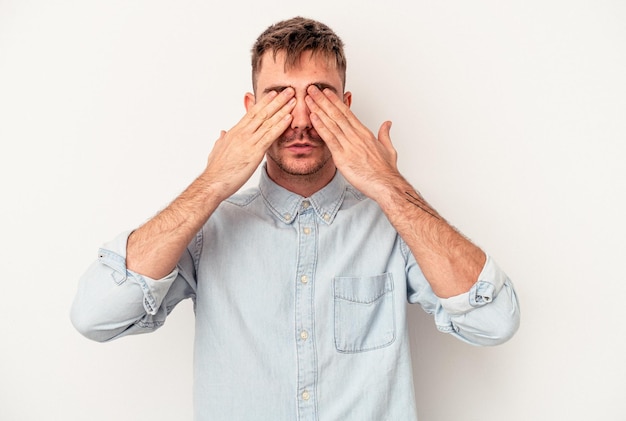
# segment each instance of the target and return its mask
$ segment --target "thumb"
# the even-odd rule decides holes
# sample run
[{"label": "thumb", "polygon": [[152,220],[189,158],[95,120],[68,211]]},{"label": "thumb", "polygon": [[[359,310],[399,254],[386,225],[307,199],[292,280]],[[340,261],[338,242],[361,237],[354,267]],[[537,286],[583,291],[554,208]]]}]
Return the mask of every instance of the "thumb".
[{"label": "thumb", "polygon": [[392,148],[393,148],[390,135],[390,130],[392,125],[392,121],[387,121],[383,122],[379,129],[378,134],[378,139],[387,149]]}]

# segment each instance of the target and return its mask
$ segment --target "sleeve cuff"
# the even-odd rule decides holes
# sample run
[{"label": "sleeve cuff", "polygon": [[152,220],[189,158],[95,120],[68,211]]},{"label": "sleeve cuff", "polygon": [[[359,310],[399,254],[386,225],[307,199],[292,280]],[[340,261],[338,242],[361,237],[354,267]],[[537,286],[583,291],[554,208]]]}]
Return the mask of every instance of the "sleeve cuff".
[{"label": "sleeve cuff", "polygon": [[147,276],[128,270],[126,266],[126,248],[128,238],[132,231],[127,231],[120,234],[112,240],[104,244],[99,251],[99,261],[114,270],[111,276],[117,285],[121,285],[129,278],[141,287],[144,296],[143,303],[144,308],[148,314],[155,315],[168,291],[178,275],[178,267],[164,277],[158,280],[153,279]]},{"label": "sleeve cuff", "polygon": [[176,267],[172,272],[163,278],[156,280],[146,276],[127,270],[127,271],[142,289],[144,295],[143,304],[144,308],[148,314],[155,315],[160,307],[163,300],[176,278],[178,274],[178,270]]},{"label": "sleeve cuff", "polygon": [[479,276],[477,281],[468,292],[458,295],[440,300],[444,310],[451,315],[457,315],[464,314],[476,308],[481,307],[493,301],[503,286],[507,277],[505,273],[501,270],[488,254],[486,262]]}]

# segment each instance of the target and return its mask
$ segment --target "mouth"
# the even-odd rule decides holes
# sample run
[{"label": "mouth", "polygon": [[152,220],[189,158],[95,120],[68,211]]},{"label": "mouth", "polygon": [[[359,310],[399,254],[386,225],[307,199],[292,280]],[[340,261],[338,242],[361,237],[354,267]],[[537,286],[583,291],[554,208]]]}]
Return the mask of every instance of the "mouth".
[{"label": "mouth", "polygon": [[317,146],[314,144],[310,142],[295,142],[285,146],[286,149],[292,152],[297,154],[301,154],[310,152],[316,148]]},{"label": "mouth", "polygon": [[323,140],[319,137],[315,131],[311,129],[299,130],[285,132],[278,142],[278,146],[282,149],[287,151],[295,155],[306,155],[312,153],[316,149],[318,149],[324,146]]}]

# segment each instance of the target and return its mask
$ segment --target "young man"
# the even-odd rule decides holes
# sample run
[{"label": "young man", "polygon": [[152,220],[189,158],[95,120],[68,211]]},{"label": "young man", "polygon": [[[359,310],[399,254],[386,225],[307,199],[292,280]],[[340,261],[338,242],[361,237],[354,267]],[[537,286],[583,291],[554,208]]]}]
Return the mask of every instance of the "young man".
[{"label": "young man", "polygon": [[[344,91],[346,64],[342,42],[333,31],[321,23],[299,17],[272,25],[258,38],[252,53],[253,92],[245,95],[246,116],[229,131],[223,131],[210,154],[205,170],[169,207],[130,234],[124,234],[101,248],[99,257],[83,276],[72,310],[72,321],[80,332],[91,339],[102,341],[157,329],[176,304],[186,298],[194,299],[196,317],[194,403],[197,420],[359,420],[416,420],[405,303],[418,303],[433,316],[438,329],[475,345],[495,345],[510,339],[520,322],[517,301],[511,282],[489,257],[448,224],[399,173],[389,133],[391,122],[383,123],[376,137],[350,112],[352,93]],[[235,194],[266,157],[258,189]]]}]

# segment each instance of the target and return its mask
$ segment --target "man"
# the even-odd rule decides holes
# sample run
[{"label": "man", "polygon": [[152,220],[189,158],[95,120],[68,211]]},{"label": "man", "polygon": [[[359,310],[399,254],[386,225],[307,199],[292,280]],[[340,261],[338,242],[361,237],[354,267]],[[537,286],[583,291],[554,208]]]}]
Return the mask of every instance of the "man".
[{"label": "man", "polygon": [[[196,325],[194,368],[194,405],[197,420],[376,420],[416,420],[405,303],[418,303],[433,316],[438,329],[475,345],[495,345],[508,340],[518,328],[519,310],[512,284],[492,259],[448,224],[399,173],[390,136],[390,122],[384,122],[376,137],[350,111],[352,95],[344,90],[346,66],[342,42],[330,28],[316,21],[298,17],[272,25],[257,39],[252,52],[253,91],[245,95],[246,115],[231,130],[222,132],[209,156],[205,170],[175,201],[144,225],[102,247],[99,257],[82,277],[71,315],[77,329],[91,339],[102,341],[157,329],[176,304],[187,297],[195,301]],[[258,188],[235,194],[266,157]]]}]

